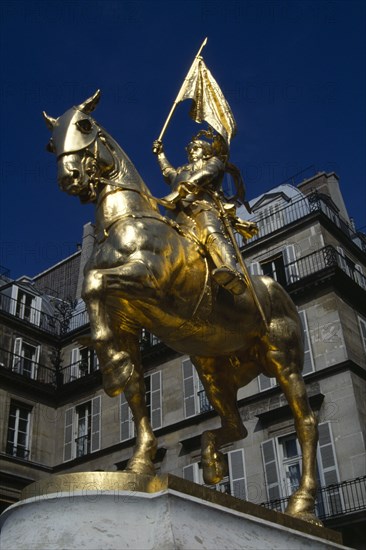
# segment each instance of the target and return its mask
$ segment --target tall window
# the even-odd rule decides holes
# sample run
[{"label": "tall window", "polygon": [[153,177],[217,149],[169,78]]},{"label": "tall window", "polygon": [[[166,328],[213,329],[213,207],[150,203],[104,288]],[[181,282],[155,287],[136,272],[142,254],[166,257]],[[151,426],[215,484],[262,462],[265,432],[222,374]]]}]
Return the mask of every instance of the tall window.
[{"label": "tall window", "polygon": [[7,445],[6,450],[7,454],[24,459],[29,459],[30,449],[30,431],[31,409],[28,405],[12,402],[11,401],[9,416],[8,426]]},{"label": "tall window", "polygon": [[42,301],[41,297],[33,295],[30,293],[15,285],[14,284],[12,288],[11,303],[10,312],[19,318],[29,322],[33,324],[39,325],[40,323],[41,305]]},{"label": "tall window", "polygon": [[92,453],[100,449],[101,415],[101,397],[97,396],[91,400],[83,403],[75,407],[66,410],[65,414],[64,433],[64,461],[66,461]]},{"label": "tall window", "polygon": [[280,251],[262,260],[252,262],[249,266],[249,270],[252,275],[265,275],[270,277],[279,282],[283,287],[299,280],[299,272],[296,260],[296,254],[294,245],[291,244],[286,246]]},{"label": "tall window", "polygon": [[70,367],[65,374],[67,378],[65,382],[69,382],[75,380],[93,372],[99,369],[99,364],[97,356],[95,350],[91,348],[85,347],[83,348],[75,348],[71,350]]},{"label": "tall window", "polygon": [[91,401],[90,401],[75,408],[76,418],[76,434],[77,436],[75,440],[76,446],[76,458],[90,453],[91,433]]},{"label": "tall window", "polygon": [[[162,426],[162,394],[161,371],[158,371],[149,375],[145,376],[146,398],[146,403],[152,428],[157,429]],[[120,435],[121,441],[125,441],[134,437],[134,424],[131,410],[123,392],[120,396]]]},{"label": "tall window", "polygon": [[14,342],[14,350],[12,370],[17,373],[29,378],[33,379],[37,379],[38,364],[39,360],[40,350],[40,346],[29,343],[25,341],[21,338],[16,338]]}]

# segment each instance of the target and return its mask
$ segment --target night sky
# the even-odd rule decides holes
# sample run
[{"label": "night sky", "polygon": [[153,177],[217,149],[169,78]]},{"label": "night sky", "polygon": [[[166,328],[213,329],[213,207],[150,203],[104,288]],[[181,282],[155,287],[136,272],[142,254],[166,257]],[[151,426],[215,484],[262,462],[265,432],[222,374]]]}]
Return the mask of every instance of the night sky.
[{"label": "night sky", "polygon": [[[25,274],[33,276],[75,251],[81,239],[83,224],[93,219],[93,206],[82,206],[78,199],[62,194],[57,187],[55,158],[44,150],[50,135],[40,114],[45,110],[55,118],[93,94],[98,87],[102,90],[102,99],[93,116],[124,147],[155,196],[162,196],[168,192],[151,149],[152,142],[159,134],[175,96],[203,39],[209,37],[202,55],[231,105],[238,125],[238,134],[232,142],[231,160],[241,168],[250,199],[294,176],[295,184],[319,171],[338,173],[348,210],[358,229],[366,227],[365,149],[365,3],[353,1],[175,1],[25,1],[1,1],[1,109],[0,264],[15,278]],[[180,105],[164,138],[166,152],[173,165],[182,165],[186,160],[184,146],[200,127],[188,118],[189,102]]]}]

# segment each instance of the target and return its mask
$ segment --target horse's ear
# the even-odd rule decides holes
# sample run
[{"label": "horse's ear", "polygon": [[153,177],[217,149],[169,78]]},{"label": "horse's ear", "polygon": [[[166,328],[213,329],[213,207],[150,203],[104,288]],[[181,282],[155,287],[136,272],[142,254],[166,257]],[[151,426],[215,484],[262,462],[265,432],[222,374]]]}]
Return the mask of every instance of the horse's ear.
[{"label": "horse's ear", "polygon": [[52,131],[56,123],[56,119],[47,115],[45,111],[43,111],[43,116],[46,122],[48,129]]},{"label": "horse's ear", "polygon": [[101,96],[101,91],[98,89],[93,96],[88,99],[83,103],[76,108],[86,114],[90,114],[95,108],[98,103]]}]

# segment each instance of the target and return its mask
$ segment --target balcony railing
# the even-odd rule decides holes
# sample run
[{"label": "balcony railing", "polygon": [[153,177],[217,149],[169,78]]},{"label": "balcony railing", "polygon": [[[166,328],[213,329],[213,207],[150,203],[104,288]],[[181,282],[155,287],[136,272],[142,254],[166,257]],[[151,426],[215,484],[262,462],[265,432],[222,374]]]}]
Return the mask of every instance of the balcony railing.
[{"label": "balcony railing", "polygon": [[[316,513],[320,520],[328,519],[364,510],[366,510],[366,476],[319,488],[316,501]],[[283,498],[265,502],[261,504],[264,507],[284,512],[289,500],[288,496]]]},{"label": "balcony railing", "polygon": [[33,380],[39,383],[51,386],[55,384],[55,373],[54,369],[45,366],[31,359],[20,356],[10,352],[0,347],[0,369],[5,369],[30,380]]},{"label": "balcony railing", "polygon": [[16,300],[0,292],[0,310],[19,319],[28,324],[38,327],[44,331],[56,335],[60,334],[60,325],[58,319],[32,306],[23,306],[19,307],[19,302]]},{"label": "balcony railing", "polygon": [[303,279],[315,273],[330,267],[338,267],[344,272],[355,282],[364,289],[366,290],[366,278],[357,266],[351,262],[344,256],[338,252],[335,248],[329,245],[319,250],[301,258],[299,258],[295,261],[285,265],[287,284],[291,284]]},{"label": "balcony railing", "polygon": [[80,360],[74,363],[67,365],[59,370],[57,377],[58,385],[64,385],[94,373],[99,370],[99,366],[98,362],[94,359],[97,356],[94,356],[92,360]]},{"label": "balcony railing", "polygon": [[321,212],[337,226],[344,233],[364,252],[366,252],[366,244],[357,234],[354,230],[336,211],[331,208],[329,204],[316,193],[315,193],[296,201],[291,202],[283,207],[270,207],[267,209],[263,209],[261,213],[250,219],[258,225],[258,234],[253,237],[249,242],[253,242],[290,224],[305,217],[314,212]]}]

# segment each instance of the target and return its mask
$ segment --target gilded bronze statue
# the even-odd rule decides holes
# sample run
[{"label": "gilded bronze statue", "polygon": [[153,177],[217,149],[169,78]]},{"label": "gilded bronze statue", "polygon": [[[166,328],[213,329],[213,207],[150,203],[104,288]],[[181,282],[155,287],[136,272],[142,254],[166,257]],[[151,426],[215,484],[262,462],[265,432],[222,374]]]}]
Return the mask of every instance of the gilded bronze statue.
[{"label": "gilded bronze statue", "polygon": [[[139,336],[143,326],[172,348],[191,357],[210,402],[220,417],[222,426],[202,434],[202,463],[205,483],[218,483],[225,474],[225,462],[219,447],[247,436],[237,405],[237,391],[260,374],[276,378],[286,397],[295,419],[295,425],[303,456],[303,463],[300,487],[291,497],[286,513],[317,523],[314,513],[316,486],[315,458],[317,441],[317,420],[310,408],[302,375],[303,359],[302,326],[295,306],[285,291],[276,281],[264,276],[252,277],[252,288],[224,289],[227,283],[215,277],[214,269],[221,268],[212,251],[207,255],[201,245],[200,239],[173,220],[160,213],[157,200],[153,197],[129,158],[115,141],[91,116],[100,96],[99,90],[94,96],[55,119],[45,114],[46,122],[53,134],[48,148],[56,154],[58,163],[58,180],[61,190],[79,197],[83,203],[94,202],[96,210],[95,245],[86,267],[82,294],[90,317],[90,343],[97,352],[106,393],[113,397],[124,391],[136,425],[136,446],[127,466],[129,472],[154,475],[153,461],[157,446],[146,409],[144,378],[140,355]],[[242,276],[234,273],[233,282],[242,281]]]}]

